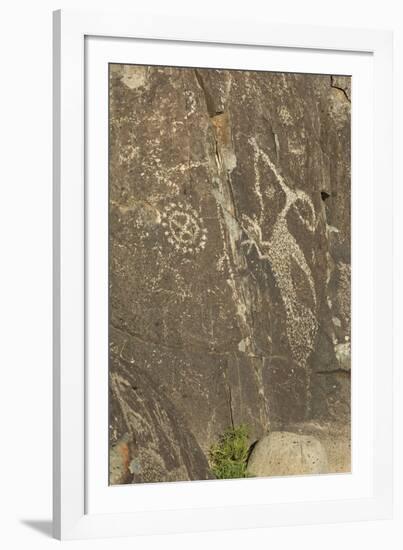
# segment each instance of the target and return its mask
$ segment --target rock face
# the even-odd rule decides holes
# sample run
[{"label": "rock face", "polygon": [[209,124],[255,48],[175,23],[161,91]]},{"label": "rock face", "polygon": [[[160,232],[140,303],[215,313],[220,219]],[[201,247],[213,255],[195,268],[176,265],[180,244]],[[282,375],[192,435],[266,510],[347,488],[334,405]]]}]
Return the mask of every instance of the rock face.
[{"label": "rock face", "polygon": [[207,461],[194,437],[178,416],[167,395],[161,394],[148,375],[140,369],[133,369],[130,365],[120,361],[118,365],[112,362],[110,380],[110,396],[111,417],[115,419],[112,435],[113,441],[110,454],[110,480],[112,484],[142,481],[156,482],[211,478]]},{"label": "rock face", "polygon": [[269,435],[261,439],[254,447],[248,462],[248,466],[247,470],[250,475],[257,477],[298,475],[307,474],[316,474],[327,473],[329,470],[326,452],[320,442],[312,436],[304,436],[289,432],[271,432]]},{"label": "rock face", "polygon": [[110,65],[110,193],[109,200],[110,248],[110,483],[121,483],[209,478],[208,449],[229,425],[247,424],[252,443],[269,433],[297,426],[300,436],[313,424],[330,439],[341,431],[349,441],[350,401],[350,81],[348,77],[202,69]]}]

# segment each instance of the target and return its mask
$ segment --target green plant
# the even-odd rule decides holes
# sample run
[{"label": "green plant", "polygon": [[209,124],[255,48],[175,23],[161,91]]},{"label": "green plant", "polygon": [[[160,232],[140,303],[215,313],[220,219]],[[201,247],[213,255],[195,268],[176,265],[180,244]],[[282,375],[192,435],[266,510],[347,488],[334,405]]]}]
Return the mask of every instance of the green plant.
[{"label": "green plant", "polygon": [[229,428],[222,434],[217,443],[211,446],[209,454],[210,462],[210,468],[217,479],[225,479],[250,477],[246,470],[249,453],[249,445],[248,430],[245,425],[240,425],[236,427]]}]

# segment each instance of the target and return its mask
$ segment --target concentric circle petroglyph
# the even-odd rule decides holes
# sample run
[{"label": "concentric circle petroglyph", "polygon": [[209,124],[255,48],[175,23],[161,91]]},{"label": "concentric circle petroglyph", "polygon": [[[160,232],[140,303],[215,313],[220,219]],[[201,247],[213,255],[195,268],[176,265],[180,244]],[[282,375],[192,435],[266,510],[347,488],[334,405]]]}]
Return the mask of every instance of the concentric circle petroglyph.
[{"label": "concentric circle petroglyph", "polygon": [[169,203],[164,209],[162,216],[162,225],[168,241],[175,249],[184,253],[196,253],[205,248],[207,240],[207,232],[202,219],[195,209],[188,204],[185,205],[180,203]]}]

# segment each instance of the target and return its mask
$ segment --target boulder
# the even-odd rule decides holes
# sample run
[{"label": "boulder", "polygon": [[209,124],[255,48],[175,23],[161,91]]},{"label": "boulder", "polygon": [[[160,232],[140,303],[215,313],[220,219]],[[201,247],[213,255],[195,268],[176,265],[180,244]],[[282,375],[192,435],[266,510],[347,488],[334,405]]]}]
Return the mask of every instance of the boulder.
[{"label": "boulder", "polygon": [[248,461],[247,472],[251,475],[257,477],[298,475],[321,474],[328,472],[328,462],[326,453],[321,443],[316,438],[289,432],[272,432],[257,442],[253,449]]}]

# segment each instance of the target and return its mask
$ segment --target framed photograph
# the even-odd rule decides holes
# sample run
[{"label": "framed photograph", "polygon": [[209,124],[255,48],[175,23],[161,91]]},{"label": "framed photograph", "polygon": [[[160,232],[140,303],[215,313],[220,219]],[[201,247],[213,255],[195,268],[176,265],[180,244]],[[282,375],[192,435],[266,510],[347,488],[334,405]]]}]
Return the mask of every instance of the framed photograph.
[{"label": "framed photograph", "polygon": [[392,34],[385,31],[276,25],[264,20],[233,20],[151,17],[136,13],[57,12],[54,20],[54,535],[62,539],[210,530],[388,518],[392,512],[392,110]]}]

